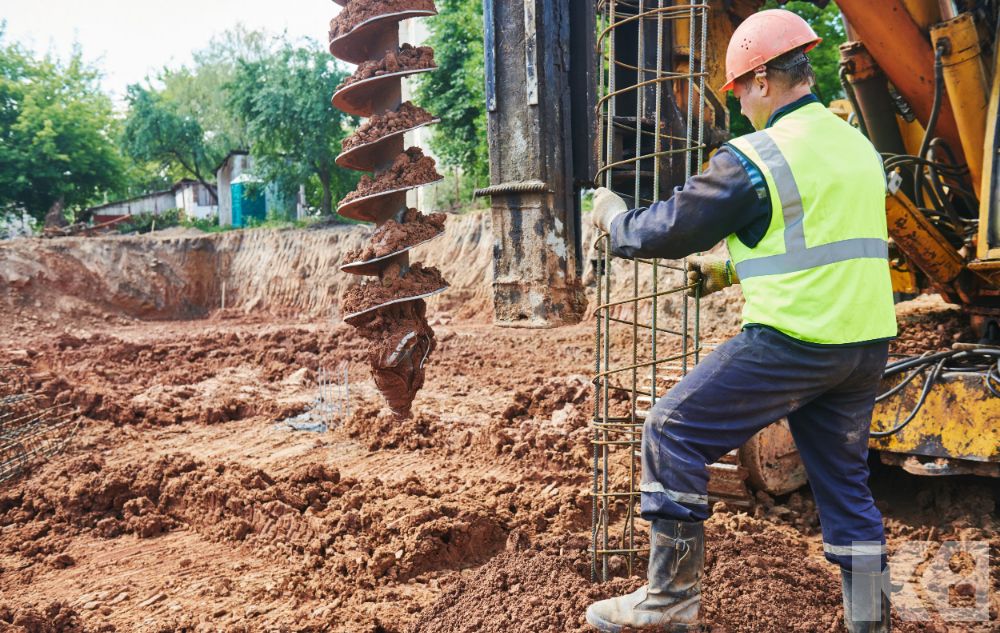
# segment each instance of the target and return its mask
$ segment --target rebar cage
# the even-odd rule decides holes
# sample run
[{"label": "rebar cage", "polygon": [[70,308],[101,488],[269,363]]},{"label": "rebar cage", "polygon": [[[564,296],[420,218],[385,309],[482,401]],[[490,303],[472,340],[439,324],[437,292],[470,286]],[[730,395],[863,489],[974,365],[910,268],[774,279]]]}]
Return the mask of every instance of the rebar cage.
[{"label": "rebar cage", "polygon": [[[613,575],[633,573],[637,559],[648,551],[645,533],[637,534],[642,425],[649,410],[663,393],[698,362],[702,347],[699,335],[699,297],[688,298],[685,262],[636,259],[632,261],[612,260],[607,234],[597,240],[595,332],[595,367],[593,413],[593,450],[592,579],[604,581]],[[659,199],[668,199],[672,188],[700,171],[705,152],[707,4],[678,3],[673,0],[599,0],[597,4],[599,70],[599,167],[595,181],[623,197],[631,208],[646,206]]]},{"label": "rebar cage", "polygon": [[49,398],[33,389],[30,378],[19,366],[0,366],[0,484],[19,475],[33,463],[59,452],[74,435],[80,426],[82,418],[67,402],[52,403]]}]

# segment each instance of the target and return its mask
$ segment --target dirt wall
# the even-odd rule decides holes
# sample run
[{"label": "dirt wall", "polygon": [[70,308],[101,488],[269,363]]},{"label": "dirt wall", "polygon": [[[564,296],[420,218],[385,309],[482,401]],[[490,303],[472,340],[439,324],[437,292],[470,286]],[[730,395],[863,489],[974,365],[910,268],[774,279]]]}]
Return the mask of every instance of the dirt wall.
[{"label": "dirt wall", "polygon": [[[204,317],[223,306],[240,311],[311,317],[336,316],[345,291],[359,279],[338,270],[346,252],[363,244],[368,227],[338,226],[321,229],[235,231],[217,234],[176,231],[166,231],[152,235],[92,238],[22,239],[0,243],[0,310],[55,321],[64,317],[117,316],[143,319],[184,319]],[[490,265],[489,217],[482,214],[449,217],[447,234],[417,250],[418,259],[442,269],[454,286],[448,295],[432,301],[432,308],[448,311],[457,310],[467,317],[491,313],[489,285]]]},{"label": "dirt wall", "polygon": [[[77,318],[165,320],[203,318],[224,307],[241,312],[312,318],[338,318],[344,294],[360,278],[340,272],[339,267],[349,251],[364,245],[369,226],[336,226],[319,229],[250,230],[212,234],[172,229],[150,235],[91,238],[25,239],[0,242],[0,312],[51,322]],[[480,212],[448,216],[444,235],[414,249],[411,259],[439,269],[451,285],[450,290],[427,301],[431,321],[470,320],[488,322],[492,320],[492,251],[494,243],[490,213]],[[737,288],[713,296],[702,303],[703,331],[737,329],[742,299]],[[613,300],[623,300],[634,294],[632,261],[615,260],[612,267]],[[683,297],[678,293],[659,299],[660,316],[675,321],[682,315]],[[657,277],[660,289],[682,283],[682,273],[663,267]],[[593,269],[587,258],[584,279],[591,304],[586,317],[593,315],[595,291]],[[648,294],[652,289],[651,268],[641,265],[638,294]],[[628,319],[633,307],[629,303],[615,309],[616,316]],[[640,318],[648,320],[651,302],[640,303]],[[585,225],[584,244],[592,243],[590,225]]]}]

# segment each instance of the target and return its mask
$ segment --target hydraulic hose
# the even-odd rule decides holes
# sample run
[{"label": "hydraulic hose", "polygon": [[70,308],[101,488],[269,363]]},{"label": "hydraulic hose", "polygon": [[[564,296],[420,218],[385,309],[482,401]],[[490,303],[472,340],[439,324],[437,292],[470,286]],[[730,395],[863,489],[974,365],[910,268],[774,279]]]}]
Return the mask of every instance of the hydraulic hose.
[{"label": "hydraulic hose", "polygon": [[843,89],[851,105],[854,114],[858,122],[859,129],[865,137],[869,137],[867,127],[853,87],[847,77],[849,73],[847,65],[843,62],[840,66],[838,74]]},{"label": "hydraulic hose", "polygon": [[[921,159],[925,158],[941,111],[943,96],[944,81],[943,66],[944,42],[940,41],[935,48],[934,65],[934,94],[932,106],[918,155]],[[915,196],[914,201],[917,206],[923,206],[922,192],[923,182],[923,165],[918,163],[915,173],[914,192]]]}]

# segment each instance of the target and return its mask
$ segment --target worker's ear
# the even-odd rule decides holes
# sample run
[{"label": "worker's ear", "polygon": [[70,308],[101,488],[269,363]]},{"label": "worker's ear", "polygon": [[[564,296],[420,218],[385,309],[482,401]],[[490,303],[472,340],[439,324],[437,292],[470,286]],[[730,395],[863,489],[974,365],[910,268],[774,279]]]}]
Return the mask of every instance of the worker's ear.
[{"label": "worker's ear", "polygon": [[759,66],[754,71],[753,83],[756,85],[760,92],[760,97],[767,97],[769,90],[769,83],[765,66]]}]

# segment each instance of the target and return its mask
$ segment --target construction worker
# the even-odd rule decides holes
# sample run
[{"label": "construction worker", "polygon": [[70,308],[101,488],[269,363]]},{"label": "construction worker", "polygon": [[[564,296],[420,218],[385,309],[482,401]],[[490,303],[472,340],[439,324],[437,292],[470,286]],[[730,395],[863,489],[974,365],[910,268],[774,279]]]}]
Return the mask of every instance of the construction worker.
[{"label": "construction worker", "polygon": [[626,258],[679,258],[710,249],[724,237],[730,257],[690,257],[689,283],[704,296],[739,282],[745,298],[742,332],[713,351],[655,405],[645,421],[642,444],[641,513],[651,524],[648,584],[631,594],[594,603],[587,611],[587,622],[604,632],[636,628],[676,631],[697,630],[704,554],[703,521],[709,516],[707,467],[765,427],[786,416],[806,470],[820,516],[825,557],[841,567],[846,626],[850,632],[889,631],[888,574],[881,517],[868,486],[867,447],[872,410],[891,339],[897,333],[887,256],[884,171],[878,153],[862,134],[826,109],[810,91],[815,78],[806,53],[821,42],[807,22],[787,10],[767,10],[751,16],[737,28],[727,48],[725,91],[732,89],[756,132],[731,140],[713,155],[706,170],[676,189],[670,199],[632,210],[614,193],[600,188],[595,195],[594,223],[609,235],[612,254]]}]

